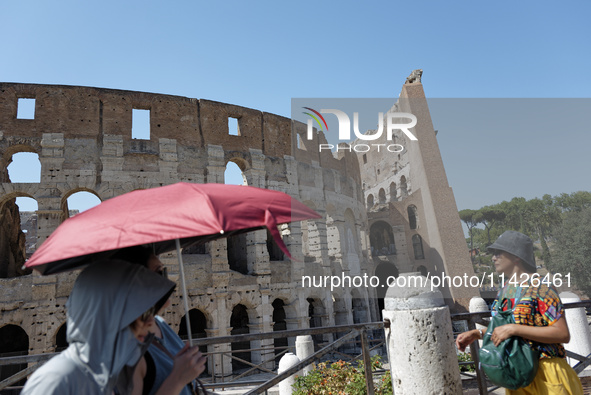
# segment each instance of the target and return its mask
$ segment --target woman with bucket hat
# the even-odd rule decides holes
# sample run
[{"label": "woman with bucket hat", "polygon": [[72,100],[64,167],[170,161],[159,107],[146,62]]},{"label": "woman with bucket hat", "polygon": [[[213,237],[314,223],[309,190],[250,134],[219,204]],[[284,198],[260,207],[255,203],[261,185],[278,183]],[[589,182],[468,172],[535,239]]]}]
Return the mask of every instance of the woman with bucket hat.
[{"label": "woman with bucket hat", "polygon": [[[505,389],[507,394],[525,395],[542,394],[583,394],[582,385],[576,373],[565,360],[566,353],[562,343],[570,342],[570,334],[564,314],[564,310],[557,290],[537,276],[537,281],[531,281],[536,269],[532,240],[527,236],[519,232],[510,230],[505,232],[491,245],[487,248],[492,254],[496,272],[504,276],[505,284],[493,304],[492,311],[493,316],[498,311],[512,310],[515,323],[496,327],[493,332],[491,339],[496,346],[506,339],[515,336],[521,337],[534,349],[539,351],[540,358],[537,373],[533,381],[528,386],[514,390]],[[456,340],[456,345],[460,351],[464,351],[467,346],[485,335],[483,330],[476,329],[459,334]]]}]

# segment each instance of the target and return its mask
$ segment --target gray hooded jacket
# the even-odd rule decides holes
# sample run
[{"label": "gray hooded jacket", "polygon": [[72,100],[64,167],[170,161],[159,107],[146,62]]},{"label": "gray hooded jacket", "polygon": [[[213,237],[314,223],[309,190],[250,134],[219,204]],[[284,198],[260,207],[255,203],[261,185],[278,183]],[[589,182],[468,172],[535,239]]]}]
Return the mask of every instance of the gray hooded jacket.
[{"label": "gray hooded jacket", "polygon": [[67,303],[67,338],[70,346],[61,353],[50,360],[29,378],[21,394],[26,395],[111,394],[116,384],[121,393],[128,393],[129,375],[139,360],[144,350],[141,343],[134,337],[129,325],[151,307],[164,302],[174,288],[175,284],[141,266],[121,261],[99,261],[87,267],[79,276],[76,281]]}]

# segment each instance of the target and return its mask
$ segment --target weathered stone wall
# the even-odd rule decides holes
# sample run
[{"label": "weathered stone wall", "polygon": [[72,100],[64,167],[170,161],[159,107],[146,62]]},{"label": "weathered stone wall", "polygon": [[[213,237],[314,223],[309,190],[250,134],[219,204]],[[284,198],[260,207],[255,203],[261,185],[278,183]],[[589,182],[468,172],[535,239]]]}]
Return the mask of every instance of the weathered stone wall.
[{"label": "weathered stone wall", "polygon": [[[155,187],[181,181],[200,183],[224,181],[224,172],[229,161],[237,163],[249,185],[284,191],[318,211],[324,218],[281,227],[284,239],[297,261],[270,261],[266,231],[252,232],[245,237],[246,267],[243,273],[230,269],[226,240],[211,242],[202,250],[184,254],[191,308],[200,310],[206,318],[207,336],[230,335],[230,317],[235,306],[243,304],[247,308],[250,333],[273,331],[273,301],[279,297],[284,302],[287,329],[308,327],[311,320],[322,325],[336,324],[331,290],[301,288],[302,274],[330,275],[336,270],[358,273],[368,273],[366,216],[358,162],[354,153],[335,158],[329,153],[320,154],[298,148],[293,130],[306,132],[302,125],[292,125],[291,119],[229,104],[165,95],[84,87],[0,83],[0,156],[4,172],[13,155],[20,152],[38,153],[41,166],[41,181],[37,183],[10,183],[5,177],[0,185],[0,205],[5,212],[15,197],[31,197],[39,203],[36,214],[38,246],[68,216],[67,197],[79,191],[91,192],[103,200],[137,189]],[[50,276],[29,275],[0,281],[2,291],[0,327],[10,323],[21,327],[28,333],[30,354],[55,350],[57,332],[65,321],[64,305],[77,273],[67,273]],[[150,110],[150,139],[132,139],[132,109]],[[352,298],[350,289],[344,289],[338,297],[346,301],[340,311],[352,310],[354,299],[361,306],[369,306],[367,290]],[[17,119],[18,98],[35,98],[35,119]],[[174,297],[172,307],[165,317],[177,330],[184,312],[178,297]],[[172,254],[161,258],[168,265],[171,278],[178,279],[177,258]],[[239,135],[229,135],[227,117],[238,118]],[[231,371],[229,360],[215,360],[218,373],[222,362],[226,373]],[[347,230],[354,236],[353,246],[345,248]],[[1,253],[0,266],[10,261],[10,257]],[[309,317],[309,307],[313,302],[315,317]],[[375,315],[364,314],[366,320],[379,318]],[[356,318],[348,314],[347,323]],[[253,361],[262,357],[253,353]]]},{"label": "weathered stone wall", "polygon": [[[68,215],[67,198],[78,191],[89,191],[103,200],[137,189],[161,186],[181,181],[199,183],[224,182],[224,173],[229,160],[239,166],[248,185],[286,192],[323,215],[321,219],[281,226],[281,233],[295,260],[283,260],[267,248],[267,231],[252,232],[239,239],[219,240],[183,252],[187,277],[190,309],[199,310],[205,318],[205,335],[220,336],[232,334],[231,315],[244,306],[248,315],[248,330],[252,333],[273,331],[273,301],[281,299],[286,319],[280,326],[291,329],[379,320],[383,299],[373,288],[340,287],[331,292],[330,287],[302,287],[302,276],[355,276],[423,271],[457,274],[471,271],[471,267],[454,199],[447,182],[421,83],[404,84],[400,98],[417,100],[398,104],[400,111],[412,112],[421,120],[415,130],[420,140],[417,144],[398,134],[395,142],[407,147],[403,152],[384,155],[366,155],[340,151],[336,157],[327,151],[318,152],[318,145],[327,141],[321,132],[310,141],[297,136],[306,134],[306,126],[284,117],[234,105],[175,96],[84,87],[0,83],[0,216],[11,219],[0,230],[0,267],[15,267],[15,253],[9,254],[2,240],[13,240],[17,224],[14,197],[31,197],[37,201],[36,235],[39,246]],[[0,329],[9,323],[24,328],[29,338],[29,353],[39,353],[56,349],[58,333],[65,321],[64,306],[77,272],[48,276],[28,275],[0,280]],[[31,152],[38,154],[41,165],[40,183],[10,183],[6,171],[14,153]],[[132,114],[134,109],[150,110],[150,137],[145,139],[132,139]],[[17,119],[18,98],[35,98],[35,119]],[[175,330],[179,330],[184,311],[177,295],[165,317]],[[469,290],[442,290],[452,303],[473,296]],[[178,267],[174,253],[162,257],[173,280],[178,278]],[[215,358],[216,371],[231,372],[230,359]],[[228,117],[237,119],[238,135],[229,134]],[[417,258],[415,241],[419,236],[424,256]],[[253,363],[269,357],[252,352]],[[252,348],[273,344],[266,341],[250,343]],[[214,346],[210,351],[226,351],[228,346]],[[411,205],[416,213],[414,222],[408,217]],[[24,254],[24,237],[17,250]],[[239,263],[233,262],[235,255],[243,258]],[[371,243],[381,242],[379,250]]]},{"label": "weathered stone wall", "polygon": [[[420,79],[404,84],[398,101],[390,111],[410,113],[418,117],[417,125],[411,130],[418,140],[412,141],[398,129],[394,134],[393,141],[386,141],[386,133],[376,140],[375,144],[401,144],[405,149],[398,153],[384,152],[380,154],[358,153],[360,168],[369,220],[369,231],[383,228],[373,226],[378,222],[386,222],[391,228],[396,247],[396,253],[378,253],[373,249],[374,271],[380,263],[387,262],[395,266],[400,273],[415,271],[434,276],[469,276],[474,274],[464,237],[453,193],[448,183],[426,100]],[[441,290],[451,308],[455,311],[467,311],[470,298],[479,295],[479,289],[472,287],[445,287]]]}]

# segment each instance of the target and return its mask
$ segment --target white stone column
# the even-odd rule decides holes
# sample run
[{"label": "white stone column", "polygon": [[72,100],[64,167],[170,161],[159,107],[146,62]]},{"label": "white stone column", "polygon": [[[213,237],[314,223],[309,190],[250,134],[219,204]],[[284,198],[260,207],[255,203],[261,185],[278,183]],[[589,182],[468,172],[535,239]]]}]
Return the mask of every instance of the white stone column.
[{"label": "white stone column", "polygon": [[[585,308],[581,307],[579,308],[569,309],[565,309],[565,316],[571,336],[570,342],[564,345],[566,350],[576,353],[583,356],[588,356],[591,352],[591,335],[589,326],[586,315]],[[563,304],[580,302],[581,300],[577,295],[571,292],[564,292],[559,295]],[[576,365],[579,361],[572,358],[566,358],[571,366]],[[589,366],[585,371],[590,371]]]},{"label": "white stone column", "polygon": [[385,329],[386,339],[394,392],[398,395],[413,394],[463,394],[454,341],[450,313],[439,290],[431,291],[429,287],[416,286],[411,279],[415,277],[427,282],[426,278],[417,273],[407,273],[400,276],[407,278],[407,287],[392,287],[388,289],[385,300],[384,319],[390,321],[390,327]]},{"label": "white stone column", "polygon": [[[292,367],[298,364],[301,360],[297,356],[292,353],[286,353],[281,359],[279,363],[278,374],[280,374]],[[295,373],[279,383],[279,395],[291,395],[293,390],[292,386],[295,382]]]},{"label": "white stone column", "polygon": [[[303,360],[308,357],[314,353],[314,343],[311,335],[303,335],[301,336],[297,336],[295,345],[296,349],[296,354],[299,360]],[[310,364],[303,369],[303,374],[306,375],[314,368],[313,364]]]}]

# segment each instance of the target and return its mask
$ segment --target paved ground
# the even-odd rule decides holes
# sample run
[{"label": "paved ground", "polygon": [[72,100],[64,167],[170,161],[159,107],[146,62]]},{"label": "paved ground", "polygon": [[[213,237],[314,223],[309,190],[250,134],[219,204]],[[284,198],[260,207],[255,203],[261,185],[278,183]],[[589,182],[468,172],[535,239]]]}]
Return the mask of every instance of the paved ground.
[{"label": "paved ground", "polygon": [[[463,395],[479,395],[477,384],[474,380],[463,380]],[[215,393],[222,395],[243,395],[254,387],[246,386],[238,388],[222,390],[216,389]],[[586,377],[581,377],[585,395],[591,395],[591,375]],[[278,387],[276,385],[266,393],[269,395],[279,395]],[[498,395],[504,395],[505,393],[504,389],[497,389],[489,394]],[[269,375],[257,375],[257,379],[265,379]]]}]

